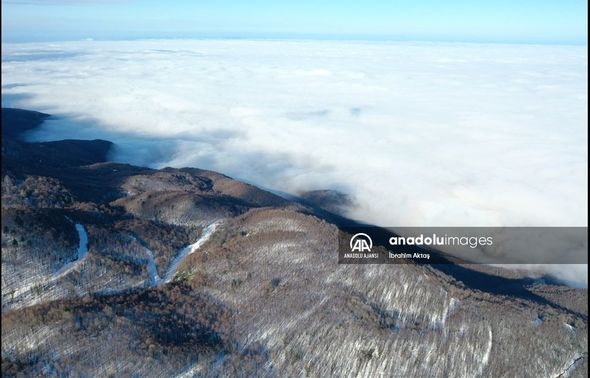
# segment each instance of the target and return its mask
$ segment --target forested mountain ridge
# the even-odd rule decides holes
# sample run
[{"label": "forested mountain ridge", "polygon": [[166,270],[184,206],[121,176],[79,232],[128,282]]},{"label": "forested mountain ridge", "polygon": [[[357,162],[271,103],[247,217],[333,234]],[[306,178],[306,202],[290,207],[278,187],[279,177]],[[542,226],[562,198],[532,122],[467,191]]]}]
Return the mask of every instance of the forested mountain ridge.
[{"label": "forested mountain ridge", "polygon": [[[37,143],[24,142],[21,134],[38,126],[48,115],[16,109],[2,109],[2,376],[116,375],[121,376],[575,376],[587,376],[587,290],[495,276],[465,267],[414,265],[339,265],[336,251],[339,217],[316,208],[310,203],[289,200],[218,173],[194,168],[158,170],[107,161],[112,142],[71,140]],[[473,283],[476,279],[492,282],[487,287]],[[493,285],[505,285],[501,292]]]}]

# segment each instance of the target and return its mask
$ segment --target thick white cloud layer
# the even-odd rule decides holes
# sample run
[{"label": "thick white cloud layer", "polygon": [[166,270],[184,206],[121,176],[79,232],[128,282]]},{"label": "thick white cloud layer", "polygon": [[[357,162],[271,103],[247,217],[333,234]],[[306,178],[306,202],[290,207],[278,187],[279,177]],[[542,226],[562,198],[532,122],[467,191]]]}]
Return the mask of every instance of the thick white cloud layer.
[{"label": "thick white cloud layer", "polygon": [[67,117],[47,123],[36,139],[105,137],[120,145],[113,159],[153,166],[193,166],[216,170],[272,189],[294,193],[303,190],[330,188],[350,193],[357,203],[348,215],[383,226],[587,226],[587,48],[583,46],[560,46],[312,41],[173,40],[113,42],[77,42],[54,44],[3,44],[2,84],[3,105],[21,106]]}]

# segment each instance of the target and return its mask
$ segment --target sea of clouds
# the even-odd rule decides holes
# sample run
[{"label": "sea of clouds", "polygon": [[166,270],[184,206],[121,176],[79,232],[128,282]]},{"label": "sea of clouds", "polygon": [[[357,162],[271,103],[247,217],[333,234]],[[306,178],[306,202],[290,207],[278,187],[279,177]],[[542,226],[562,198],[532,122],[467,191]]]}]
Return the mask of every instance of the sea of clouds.
[{"label": "sea of clouds", "polygon": [[[43,111],[57,116],[30,137],[36,140],[71,138],[105,138],[118,144],[112,160],[157,167],[192,166],[215,170],[269,189],[291,193],[317,189],[334,189],[349,194],[356,204],[348,210],[347,216],[384,226],[588,226],[587,199],[587,46],[574,46],[340,41],[248,40],[147,40],[110,42],[88,41],[46,44],[2,44],[2,105]],[[582,270],[554,268],[558,277],[588,282],[585,265]]]}]

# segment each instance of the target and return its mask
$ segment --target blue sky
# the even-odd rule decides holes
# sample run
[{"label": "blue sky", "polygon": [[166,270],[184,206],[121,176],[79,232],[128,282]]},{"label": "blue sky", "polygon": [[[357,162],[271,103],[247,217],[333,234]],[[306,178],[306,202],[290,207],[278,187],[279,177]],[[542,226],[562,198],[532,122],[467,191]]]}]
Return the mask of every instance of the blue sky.
[{"label": "blue sky", "polygon": [[96,0],[2,0],[2,42],[75,40],[88,38],[107,39],[214,37],[286,37],[381,38],[408,40],[561,43],[587,43],[587,2],[583,0],[475,0],[463,1],[453,0],[377,1],[373,0],[357,1],[343,0],[315,1],[311,0],[285,1],[253,0],[247,1],[225,0],[210,1]]}]

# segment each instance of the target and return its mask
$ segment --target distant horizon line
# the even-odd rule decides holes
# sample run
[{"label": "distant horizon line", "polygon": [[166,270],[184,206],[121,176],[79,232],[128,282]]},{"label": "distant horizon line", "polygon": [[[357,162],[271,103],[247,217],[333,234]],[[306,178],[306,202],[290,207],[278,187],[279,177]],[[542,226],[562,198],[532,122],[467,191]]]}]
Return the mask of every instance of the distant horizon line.
[{"label": "distant horizon line", "polygon": [[53,39],[33,38],[10,38],[1,40],[2,44],[49,43],[72,42],[90,41],[105,42],[152,40],[289,40],[312,41],[333,41],[400,42],[441,43],[497,44],[524,45],[560,45],[587,46],[587,39],[578,41],[570,40],[524,39],[513,39],[466,37],[420,37],[362,34],[307,34],[285,33],[239,33],[221,32],[219,33],[201,33],[190,35],[151,36],[147,35],[143,36],[98,37],[57,38]]}]

